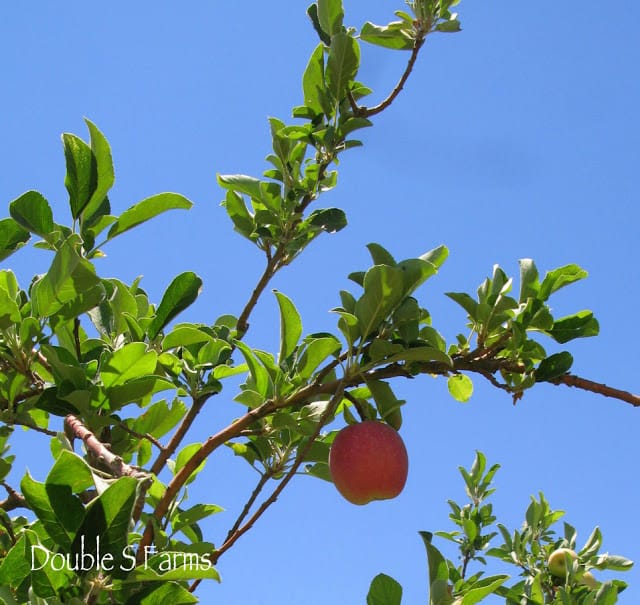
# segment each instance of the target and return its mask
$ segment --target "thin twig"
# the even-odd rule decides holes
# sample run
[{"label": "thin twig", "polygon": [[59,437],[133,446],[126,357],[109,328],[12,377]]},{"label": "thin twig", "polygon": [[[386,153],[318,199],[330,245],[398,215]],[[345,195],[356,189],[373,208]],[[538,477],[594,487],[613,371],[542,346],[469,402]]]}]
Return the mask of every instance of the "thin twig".
[{"label": "thin twig", "polygon": [[367,118],[382,112],[390,106],[402,90],[408,79],[415,65],[419,52],[425,41],[425,36],[423,35],[416,38],[411,54],[404,72],[396,85],[387,98],[377,105],[369,108],[362,106],[358,106],[352,95],[348,95],[349,101],[355,116]]},{"label": "thin twig", "polygon": [[1,484],[7,492],[8,496],[6,499],[0,502],[0,508],[7,512],[19,508],[29,508],[29,507],[23,495],[18,492],[3,480],[0,484]]},{"label": "thin twig", "polygon": [[161,451],[165,451],[165,448],[160,441],[148,433],[139,433],[130,428],[123,422],[115,424],[124,431],[135,437],[140,440],[147,440],[155,446]]}]

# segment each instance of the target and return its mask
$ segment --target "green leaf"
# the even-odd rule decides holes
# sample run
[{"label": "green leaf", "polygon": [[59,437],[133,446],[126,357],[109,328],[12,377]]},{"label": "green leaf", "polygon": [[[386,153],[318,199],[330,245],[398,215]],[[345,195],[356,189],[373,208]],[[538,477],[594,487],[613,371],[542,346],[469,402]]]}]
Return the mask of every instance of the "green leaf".
[{"label": "green leaf", "polygon": [[111,227],[108,233],[109,240],[166,211],[173,209],[190,209],[193,205],[191,201],[179,194],[175,193],[166,192],[152,196],[141,201],[124,212]]},{"label": "green leaf", "polygon": [[548,381],[563,375],[569,371],[573,363],[573,356],[568,352],[564,351],[550,356],[542,360],[535,372],[536,381],[541,382]]},{"label": "green leaf", "polygon": [[326,68],[326,80],[328,88],[335,99],[339,101],[343,99],[347,91],[350,84],[355,78],[358,71],[360,59],[360,51],[358,43],[352,36],[346,33],[338,33],[332,37]]},{"label": "green leaf", "polygon": [[69,488],[72,493],[79,493],[93,486],[94,482],[91,470],[86,461],[76,454],[68,450],[62,450],[60,454],[57,458],[46,479],[45,484],[47,487],[52,486],[65,486]]},{"label": "green leaf", "polygon": [[318,209],[313,211],[305,221],[305,223],[310,225],[315,228],[330,233],[334,233],[339,231],[347,225],[347,221],[345,213],[341,210],[336,208],[329,208],[327,209]]},{"label": "green leaf", "polygon": [[[156,554],[145,566],[139,566],[127,576],[127,582],[178,582],[199,579],[212,579],[220,582],[220,577],[217,571],[206,557],[197,553],[192,553],[177,551],[168,551]],[[198,601],[175,600],[177,596],[173,594],[166,600],[148,602],[160,605],[189,603]],[[134,603],[146,604],[145,599]],[[159,567],[158,571],[153,567]]]},{"label": "green leaf", "polygon": [[93,225],[99,217],[109,212],[108,204],[104,205],[104,201],[108,192],[114,184],[115,179],[113,163],[110,146],[106,138],[96,125],[85,117],[85,122],[89,130],[90,136],[90,145],[94,160],[97,174],[96,179],[95,188],[86,206],[83,211],[83,222]]},{"label": "green leaf", "polygon": [[321,42],[313,51],[303,75],[303,80],[302,84],[303,88],[304,104],[317,114],[327,113],[326,92],[324,78],[324,46]]},{"label": "green leaf", "polygon": [[342,26],[344,14],[342,0],[317,0],[317,13],[319,22],[322,29],[325,33],[332,37],[342,31]]},{"label": "green leaf", "polygon": [[0,287],[0,329],[6,329],[11,325],[19,323],[21,319],[20,309],[12,296],[4,288]]},{"label": "green leaf", "polygon": [[464,403],[468,401],[472,395],[473,391],[473,384],[470,378],[463,374],[456,374],[448,377],[448,389],[453,398],[460,402]]},{"label": "green leaf", "polygon": [[52,211],[47,201],[41,193],[32,190],[26,192],[10,203],[9,208],[11,217],[21,226],[25,229],[40,236],[47,241],[51,241],[54,225]]},{"label": "green leaf", "polygon": [[235,340],[235,345],[245,358],[248,366],[253,383],[254,390],[263,398],[269,397],[273,392],[273,383],[266,368],[258,359],[251,348],[241,341]]},{"label": "green leaf", "polygon": [[324,30],[320,22],[318,12],[318,3],[314,3],[309,6],[307,10],[307,14],[312,22],[313,26],[321,41],[328,46],[329,46],[331,42],[331,38],[328,32]]},{"label": "green leaf", "polygon": [[599,324],[591,311],[584,310],[575,314],[555,320],[552,330],[545,331],[557,342],[563,344],[577,338],[597,336],[599,333]]},{"label": "green leaf", "polygon": [[407,349],[395,354],[384,360],[387,363],[393,363],[399,361],[415,361],[426,362],[435,361],[445,364],[450,367],[453,367],[453,362],[450,356],[438,349],[431,347],[421,346]]},{"label": "green leaf", "polygon": [[551,271],[546,274],[540,286],[539,297],[542,300],[547,300],[551,294],[570,284],[588,277],[588,273],[576,264],[570,264]]},{"label": "green leaf", "polygon": [[32,305],[35,316],[46,317],[53,315],[65,305],[78,298],[96,285],[101,280],[96,276],[94,266],[88,261],[80,257],[76,249],[79,242],[78,234],[73,234],[63,243],[58,251],[48,272],[32,286]]},{"label": "green leaf", "polygon": [[75,574],[64,565],[60,570],[59,566],[54,567],[50,561],[52,553],[41,544],[36,533],[30,530],[25,530],[25,551],[29,551],[29,560],[33,561],[31,577],[31,585],[34,595],[43,598],[54,598],[59,596],[59,591],[70,584]]},{"label": "green leaf", "polygon": [[402,422],[401,406],[406,402],[403,400],[398,400],[389,384],[385,381],[373,380],[368,380],[366,383],[375,402],[378,412],[383,420],[388,424],[399,431]]},{"label": "green leaf", "polygon": [[12,218],[0,219],[0,261],[5,259],[22,246],[30,239],[30,234],[28,230],[23,229],[17,221]]},{"label": "green leaf", "polygon": [[225,208],[234,225],[234,229],[243,236],[249,239],[255,228],[255,223],[253,215],[249,212],[241,195],[231,190],[227,191],[225,200],[222,204]]},{"label": "green leaf", "polygon": [[529,259],[522,259],[519,261],[520,269],[520,289],[519,302],[522,303],[526,302],[528,298],[536,298],[540,287],[538,270],[533,260]]},{"label": "green leaf", "polygon": [[478,311],[479,305],[469,294],[465,293],[447,292],[446,295],[447,296],[459,304],[467,313],[471,319],[476,320],[478,319],[479,312]]},{"label": "green leaf", "polygon": [[74,220],[78,219],[95,192],[98,184],[97,161],[90,147],[81,139],[74,134],[64,133],[62,137],[66,162],[66,169],[65,186],[69,194],[69,202],[72,216]]},{"label": "green leaf", "polygon": [[427,553],[429,577],[429,605],[446,605],[447,601],[442,599],[448,596],[448,590],[447,592],[449,574],[448,567],[445,559],[438,549],[431,544],[432,534],[421,530],[419,533],[423,540]]},{"label": "green leaf", "polygon": [[176,277],[168,287],[164,294],[155,316],[150,325],[148,331],[149,336],[153,339],[175,316],[188,307],[195,301],[200,292],[202,285],[202,279],[192,272],[184,272]]},{"label": "green leaf", "polygon": [[296,347],[302,333],[302,324],[300,316],[293,302],[287,296],[280,292],[274,291],[280,310],[280,349],[278,359],[280,364],[292,354]]},{"label": "green leaf", "polygon": [[78,499],[72,495],[70,489],[64,490],[49,488],[42,483],[33,480],[28,472],[21,481],[21,489],[26,501],[43,525],[55,543],[67,549],[71,546],[71,541],[74,533],[84,516],[84,509]]},{"label": "green leaf", "polygon": [[335,354],[341,349],[341,342],[336,338],[332,336],[326,337],[316,338],[307,343],[300,356],[296,366],[296,371],[304,381],[310,378],[316,369],[329,355]]},{"label": "green leaf", "polygon": [[482,601],[489,595],[494,593],[502,584],[510,578],[506,575],[497,575],[495,576],[487,577],[480,580],[473,585],[473,588],[467,590],[460,604],[461,605],[474,605]]},{"label": "green leaf", "polygon": [[124,384],[128,382],[139,378],[146,377],[153,373],[155,369],[157,361],[157,354],[154,350],[149,350],[146,343],[136,342],[127,344],[113,352],[111,356],[105,359],[102,364],[101,373],[102,382],[107,389]]},{"label": "green leaf", "polygon": [[386,26],[379,26],[367,21],[362,28],[360,34],[360,38],[364,41],[376,45],[387,48],[399,50],[410,50],[414,47],[415,41],[414,36],[404,22],[395,22]]},{"label": "green leaf", "polygon": [[369,251],[374,265],[381,265],[396,266],[396,262],[394,258],[389,251],[379,244],[375,243],[370,243],[366,246]]},{"label": "green leaf", "polygon": [[396,580],[389,576],[381,573],[376,576],[372,581],[367,596],[367,605],[400,605],[402,597],[402,587]]},{"label": "green leaf", "polygon": [[[194,443],[184,446],[180,451],[176,459],[175,466],[173,471],[175,476],[202,447],[202,443]],[[201,472],[206,464],[206,459],[190,474],[186,484],[190,483],[196,478],[197,474]]]},{"label": "green leaf", "polygon": [[114,576],[121,575],[123,568],[130,564],[131,551],[126,557],[127,552],[129,529],[137,494],[138,481],[134,478],[125,476],[116,480],[97,498],[91,502],[87,508],[84,520],[77,532],[72,547],[72,553],[78,553],[82,551],[96,555],[99,547],[100,553],[109,553],[113,556]]},{"label": "green leaf", "polygon": [[[0,599],[4,599],[6,603],[13,605],[18,603],[8,600],[7,595],[2,591],[7,587],[18,588],[24,580],[28,578],[31,572],[29,545],[26,532],[19,536],[16,542],[5,556],[0,567]],[[10,594],[7,588],[6,592]]]},{"label": "green leaf", "polygon": [[363,283],[365,293],[356,301],[355,314],[359,322],[362,336],[366,337],[379,327],[381,323],[389,316],[402,300],[404,288],[404,275],[400,269],[383,265],[375,265],[366,272]]},{"label": "green leaf", "polygon": [[223,511],[224,509],[219,506],[211,504],[198,504],[185,511],[178,512],[171,520],[172,528],[174,532],[180,531],[184,527],[192,524],[212,515]]}]

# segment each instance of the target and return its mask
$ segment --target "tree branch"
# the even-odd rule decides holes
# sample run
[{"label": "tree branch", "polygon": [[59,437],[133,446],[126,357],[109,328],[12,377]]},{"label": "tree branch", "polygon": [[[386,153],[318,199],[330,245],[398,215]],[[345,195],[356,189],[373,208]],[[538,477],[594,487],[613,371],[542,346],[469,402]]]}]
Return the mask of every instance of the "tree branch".
[{"label": "tree branch", "polygon": [[640,407],[640,396],[634,394],[630,392],[611,387],[605,384],[596,382],[571,374],[566,374],[562,376],[548,381],[549,382],[556,385],[563,384],[567,386],[577,388],[620,400],[629,403],[635,407]]},{"label": "tree branch", "polygon": [[129,476],[138,479],[149,479],[149,474],[133,467],[125,463],[120,456],[113,454],[82,422],[82,421],[75,416],[70,414],[65,417],[65,426],[74,436],[83,441],[89,453],[98,461],[106,466],[112,472],[115,477]]},{"label": "tree branch", "polygon": [[425,35],[423,34],[416,38],[411,54],[406,67],[400,79],[387,98],[377,105],[370,108],[362,106],[358,106],[356,101],[350,92],[348,98],[355,116],[367,118],[382,112],[390,106],[402,90],[414,68],[419,52],[423,45],[425,40]]}]

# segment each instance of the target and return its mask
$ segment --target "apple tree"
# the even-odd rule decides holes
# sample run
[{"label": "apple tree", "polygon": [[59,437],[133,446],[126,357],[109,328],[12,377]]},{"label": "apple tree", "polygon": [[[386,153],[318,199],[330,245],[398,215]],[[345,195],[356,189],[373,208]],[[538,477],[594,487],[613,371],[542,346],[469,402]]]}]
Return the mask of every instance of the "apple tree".
[{"label": "apple tree", "polygon": [[[9,216],[0,221],[0,258],[6,259],[30,241],[52,254],[49,270],[20,285],[11,269],[0,270],[0,478],[8,495],[0,504],[0,601],[9,604],[196,603],[199,584],[217,580],[222,558],[260,519],[297,474],[305,474],[334,483],[355,504],[396,496],[404,484],[407,455],[399,435],[403,402],[393,392],[395,381],[432,376],[445,379],[452,397],[465,402],[473,392],[473,379],[486,381],[516,402],[539,383],[573,387],[640,406],[637,395],[572,374],[573,357],[569,349],[548,355],[544,341],[562,344],[599,334],[597,318],[585,309],[558,318],[549,303],[557,291],[587,277],[583,268],[573,263],[540,273],[533,260],[522,260],[516,281],[497,265],[474,293],[450,292],[446,295],[465,311],[467,333],[448,343],[415,291],[442,269],[449,251],[441,244],[417,257],[397,260],[383,244],[370,243],[371,265],[349,275],[354,287],[339,293],[334,332],[305,334],[295,302],[283,292],[274,292],[279,310],[280,340],[274,352],[251,346],[251,314],[277,274],[299,258],[316,239],[347,227],[345,211],[318,204],[322,194],[338,185],[338,162],[361,143],[356,136],[398,99],[428,37],[460,30],[455,0],[409,0],[387,25],[365,24],[358,29],[345,25],[342,0],[317,0],[307,11],[318,40],[302,76],[303,98],[288,121],[270,118],[271,147],[262,177],[221,173],[222,205],[238,235],[254,248],[264,268],[244,307],[198,323],[175,320],[197,298],[204,281],[192,270],[171,278],[159,302],[150,301],[140,282],[100,276],[100,257],[112,241],[165,211],[191,208],[192,202],[177,193],[152,194],[116,216],[108,198],[115,179],[110,145],[98,126],[86,119],[89,139],[63,134],[70,223],[61,223],[44,195],[30,190],[9,203]],[[609,605],[626,585],[619,580],[600,582],[591,570],[628,570],[630,560],[600,553],[602,537],[598,528],[579,547],[576,530],[567,523],[559,534],[554,526],[563,514],[552,509],[542,493],[529,504],[522,529],[510,530],[496,521],[490,498],[497,465],[489,467],[479,451],[470,470],[461,469],[469,503],[450,502],[454,530],[436,534],[459,548],[460,561],[445,559],[430,532],[421,532],[428,553],[430,604],[473,605],[493,595],[507,603]],[[204,536],[199,522],[221,510],[218,504],[188,501],[188,485],[207,480],[206,461],[226,446],[260,474],[239,515],[221,536]],[[395,87],[378,104],[368,102],[372,91],[359,78],[361,44],[372,44],[409,57]],[[25,472],[18,486],[5,481],[16,461],[10,452],[10,440],[23,438],[51,456],[50,472],[42,479]],[[188,441],[202,408],[221,396],[238,402],[237,413],[221,422],[201,444]],[[373,579],[367,603],[400,604],[402,587],[387,575]],[[515,576],[483,573],[490,561],[515,568]]]}]

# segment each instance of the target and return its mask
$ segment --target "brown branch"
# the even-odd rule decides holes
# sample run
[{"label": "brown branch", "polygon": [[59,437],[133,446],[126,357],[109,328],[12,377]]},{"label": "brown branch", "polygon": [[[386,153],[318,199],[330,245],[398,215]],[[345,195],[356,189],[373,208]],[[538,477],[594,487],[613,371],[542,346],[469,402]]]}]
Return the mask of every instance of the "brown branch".
[{"label": "brown branch", "polygon": [[211,560],[215,566],[222,554],[231,548],[239,538],[252,528],[255,523],[264,513],[277,499],[287,485],[295,475],[323,428],[333,415],[338,404],[341,401],[344,390],[344,385],[340,385],[319,420],[316,428],[303,448],[299,449],[294,462],[272,493],[260,506],[249,519],[230,536],[225,541],[221,547],[212,555]]},{"label": "brown branch", "polygon": [[138,479],[149,479],[149,474],[135,468],[125,463],[120,456],[113,454],[82,422],[82,421],[75,416],[70,414],[65,417],[65,428],[75,437],[83,441],[89,452],[95,459],[106,466],[116,477],[129,476]]},{"label": "brown branch", "polygon": [[419,34],[414,43],[411,54],[406,67],[400,79],[387,98],[377,105],[369,108],[362,106],[358,106],[351,93],[348,96],[354,115],[361,117],[367,118],[382,112],[390,106],[403,89],[415,65],[419,52],[423,45],[425,40],[425,34]]},{"label": "brown branch", "polygon": [[[247,413],[205,441],[202,446],[185,464],[169,483],[163,496],[158,503],[153,513],[155,519],[160,521],[167,511],[170,504],[191,475],[206,458],[216,449],[248,427],[254,422],[279,408],[269,399],[263,404]],[[138,550],[138,563],[143,561],[145,547],[150,545],[153,539],[153,524],[151,520],[146,525]]]},{"label": "brown branch", "polygon": [[29,507],[24,497],[18,492],[4,481],[2,481],[1,484],[7,492],[8,496],[4,501],[0,501],[0,508],[7,512],[19,508],[29,508]]},{"label": "brown branch", "polygon": [[602,383],[595,382],[572,374],[566,374],[562,376],[548,381],[549,382],[556,385],[563,384],[567,386],[577,388],[620,400],[629,403],[635,407],[640,407],[640,396],[634,394],[630,392],[615,388]]}]

